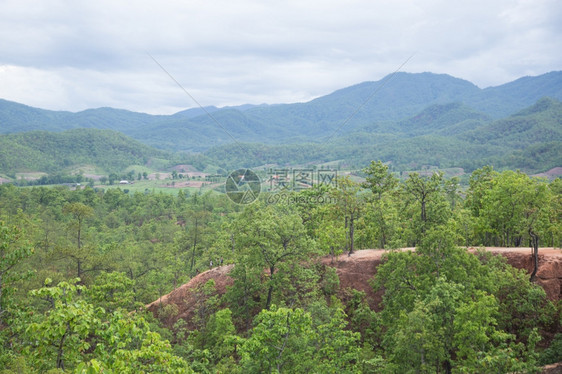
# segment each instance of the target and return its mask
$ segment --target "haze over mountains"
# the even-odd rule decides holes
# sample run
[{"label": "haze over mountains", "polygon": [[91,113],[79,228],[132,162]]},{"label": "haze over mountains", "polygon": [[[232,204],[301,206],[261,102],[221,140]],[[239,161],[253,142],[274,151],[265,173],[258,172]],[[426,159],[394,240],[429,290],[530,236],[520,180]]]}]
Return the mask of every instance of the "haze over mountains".
[{"label": "haze over mountains", "polygon": [[[76,113],[38,109],[0,99],[0,132],[4,134],[37,130],[58,132],[71,129],[87,128],[119,131],[147,145],[169,151],[203,152],[221,167],[233,167],[237,161],[246,167],[269,163],[320,162],[343,160],[356,164],[378,159],[400,165],[415,163],[441,166],[462,166],[469,169],[487,161],[500,165],[537,170],[562,165],[561,147],[562,133],[562,72],[551,72],[537,77],[524,77],[504,85],[482,89],[467,81],[442,74],[424,73],[396,73],[376,82],[366,82],[342,89],[306,103],[271,105],[247,105],[223,108],[210,107],[190,109],[171,115],[152,115],[111,108],[90,109]],[[232,147],[235,138],[238,145],[244,143],[244,147]]]}]

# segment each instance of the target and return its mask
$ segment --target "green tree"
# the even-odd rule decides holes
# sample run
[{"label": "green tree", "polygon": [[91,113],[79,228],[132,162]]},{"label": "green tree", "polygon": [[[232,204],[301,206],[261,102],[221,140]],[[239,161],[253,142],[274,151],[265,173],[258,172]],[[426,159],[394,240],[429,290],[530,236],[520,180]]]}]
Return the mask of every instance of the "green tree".
[{"label": "green tree", "polygon": [[[387,255],[387,261],[379,266],[375,279],[375,285],[385,289],[383,299],[384,307],[380,315],[385,332],[382,344],[389,362],[389,370],[396,372],[511,372],[533,370],[536,363],[534,348],[536,341],[536,334],[533,329],[542,326],[542,321],[527,310],[515,305],[508,294],[514,293],[514,300],[521,300],[532,295],[536,287],[528,281],[521,283],[523,274],[510,272],[510,267],[491,255],[482,253],[477,256],[455,246],[454,231],[445,227],[430,229],[415,252],[392,252]],[[541,317],[549,314],[543,290],[542,299],[537,295],[532,303]]]},{"label": "green tree", "polygon": [[17,265],[32,254],[33,250],[31,246],[23,240],[23,235],[22,230],[15,226],[8,226],[5,222],[0,220],[0,321],[4,320],[4,315],[7,304],[7,298],[11,290],[13,283],[24,278],[26,274],[15,271]]},{"label": "green tree", "polygon": [[397,217],[397,212],[395,208],[398,204],[393,199],[398,187],[398,179],[393,176],[389,171],[388,165],[383,164],[381,161],[371,161],[370,166],[363,170],[367,175],[366,180],[363,184],[363,187],[369,189],[372,193],[373,198],[369,202],[369,212],[366,214],[369,221],[374,223],[375,229],[375,237],[378,238],[378,247],[385,248],[389,239],[392,238],[393,234],[396,229],[395,221]]},{"label": "green tree", "polygon": [[31,356],[38,367],[46,369],[53,367],[62,369],[75,367],[80,362],[82,353],[90,348],[87,338],[101,323],[97,316],[97,311],[94,306],[77,297],[83,287],[75,284],[76,280],[72,282],[63,282],[55,287],[47,287],[30,292],[32,296],[45,299],[50,302],[52,307],[41,321],[30,324],[27,331],[33,344],[27,347],[27,354]]},{"label": "green tree", "polygon": [[44,314],[37,313],[27,328],[24,344],[24,353],[34,367],[44,371],[54,368],[79,372],[91,372],[97,368],[98,372],[134,373],[145,372],[172,373],[192,373],[186,362],[173,354],[169,342],[162,339],[160,335],[150,330],[148,323],[141,316],[125,312],[119,308],[109,314],[103,308],[95,306],[86,299],[83,295],[92,295],[96,299],[97,291],[92,293],[84,287],[76,284],[77,280],[62,282],[52,287],[48,286],[31,292],[32,297],[46,301],[49,306]]},{"label": "green tree", "polygon": [[315,243],[307,236],[301,217],[291,207],[264,205],[257,203],[249,206],[238,216],[234,224],[235,235],[233,239],[233,245],[239,253],[238,262],[244,262],[249,268],[261,273],[264,268],[268,270],[267,283],[267,295],[264,308],[268,310],[272,303],[274,291],[282,286],[279,281],[283,278],[276,273],[281,270],[281,266],[309,259],[316,252]]},{"label": "green tree", "polygon": [[93,208],[82,203],[76,202],[78,203],[70,203],[66,205],[63,209],[63,213],[70,214],[76,221],[71,225],[71,229],[74,229],[76,232],[77,246],[78,250],[82,248],[82,238],[83,226],[86,219],[90,217],[94,214]]},{"label": "green tree", "polygon": [[346,234],[346,250],[350,256],[354,251],[355,247],[355,235],[356,223],[362,213],[363,202],[359,194],[360,185],[347,177],[342,178],[338,178],[337,184],[337,188],[332,190],[332,196],[335,200],[336,204],[332,205],[336,210],[339,216],[343,217]]},{"label": "green tree", "polygon": [[411,173],[401,186],[402,207],[401,216],[405,232],[405,237],[409,243],[414,246],[418,245],[422,240],[426,233],[430,228],[439,226],[445,224],[451,215],[451,209],[450,205],[447,201],[444,191],[444,185],[445,181],[441,172],[436,172],[429,176],[421,176],[417,173]]},{"label": "green tree", "polygon": [[72,219],[68,225],[68,229],[76,238],[76,248],[64,244],[53,253],[53,257],[59,259],[69,259],[75,263],[76,269],[76,277],[83,280],[86,273],[102,270],[106,270],[110,267],[103,255],[96,250],[93,245],[84,245],[83,241],[84,237],[85,225],[88,219],[94,215],[93,208],[82,203],[78,202],[73,202],[65,205],[63,209],[63,213],[70,215]]},{"label": "green tree", "polygon": [[383,194],[393,192],[398,186],[398,179],[393,176],[389,171],[389,167],[380,161],[371,161],[370,165],[362,171],[367,175],[362,187],[370,189],[373,194],[378,200],[382,199]]},{"label": "green tree", "polygon": [[134,298],[135,281],[131,279],[121,272],[103,272],[96,277],[93,283],[89,288],[87,294],[88,299],[91,303],[104,309],[107,313],[111,313],[119,309],[129,310],[133,310],[135,305]]},{"label": "green tree", "polygon": [[339,309],[331,319],[325,324],[315,325],[310,314],[299,308],[294,309],[274,307],[270,310],[264,310],[256,317],[252,334],[244,343],[240,349],[242,358],[240,363],[244,371],[250,373],[264,373],[268,372],[285,373],[305,373],[310,372],[335,373],[355,373],[359,372],[357,365],[359,357],[359,350],[357,346],[358,334],[344,330],[346,324],[343,312]]},{"label": "green tree", "polygon": [[538,255],[540,238],[545,237],[550,225],[550,210],[552,206],[552,199],[549,188],[544,180],[533,179],[520,172],[506,171],[494,177],[491,186],[484,195],[481,215],[486,230],[500,237],[501,243],[505,246],[512,245],[519,246],[527,237],[533,249],[534,270],[531,275],[531,281],[534,281],[538,266]]}]

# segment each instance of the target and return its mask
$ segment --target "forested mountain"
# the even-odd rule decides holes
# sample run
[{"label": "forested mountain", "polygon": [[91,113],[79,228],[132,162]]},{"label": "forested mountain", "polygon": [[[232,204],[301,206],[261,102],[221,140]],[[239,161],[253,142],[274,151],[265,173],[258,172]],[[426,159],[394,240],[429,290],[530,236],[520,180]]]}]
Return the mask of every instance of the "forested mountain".
[{"label": "forested mountain", "polygon": [[109,130],[87,129],[75,129],[62,132],[33,131],[29,132],[4,135],[0,136],[0,170],[4,173],[10,173],[18,171],[32,171],[59,172],[62,168],[83,164],[98,166],[108,172],[120,171],[130,165],[144,165],[151,158],[171,158],[169,153],[149,147],[118,132]]},{"label": "forested mountain", "polygon": [[[487,164],[503,168],[519,169],[529,172],[540,172],[562,165],[562,102],[545,97],[533,105],[503,119],[493,121],[486,115],[460,103],[436,104],[409,118],[399,122],[383,122],[375,126],[361,127],[347,134],[342,130],[342,136],[288,144],[233,143],[226,132],[219,130],[205,136],[205,126],[211,127],[214,121],[206,116],[207,123],[196,128],[200,134],[195,140],[209,144],[223,144],[211,148],[196,157],[205,164],[217,165],[225,170],[269,164],[286,165],[320,164],[337,160],[345,166],[360,167],[375,158],[390,163],[396,171],[416,169],[424,165],[440,167],[462,167],[469,171]],[[33,131],[0,136],[0,171],[6,174],[21,171],[39,171],[56,172],[76,164],[96,165],[107,171],[117,171],[133,164],[144,164],[149,158],[156,157],[170,159],[172,154],[149,147],[115,131],[90,129],[76,129],[62,132]],[[151,134],[152,142],[168,143],[171,149],[184,134],[183,123],[180,119],[164,123],[155,132],[147,125],[140,128],[139,133]],[[253,121],[241,122],[235,131],[245,134],[262,134],[265,130]],[[229,116],[245,118],[240,111],[215,111],[215,119],[221,120]]]},{"label": "forested mountain", "polygon": [[[116,130],[154,147],[177,151],[202,151],[210,147],[233,142],[232,136],[240,142],[253,142],[275,144],[283,144],[301,142],[316,142],[334,135],[344,135],[359,131],[375,132],[379,129],[398,125],[406,134],[411,127],[413,135],[429,134],[439,130],[445,136],[475,127],[478,123],[501,118],[517,112],[546,96],[562,101],[562,72],[553,72],[535,77],[526,77],[500,86],[481,89],[467,81],[442,74],[422,73],[399,73],[388,76],[376,82],[366,82],[338,90],[330,94],[305,103],[254,106],[250,105],[223,108],[209,107],[205,110],[212,114],[212,118],[200,108],[191,109],[174,114],[157,116],[109,108],[91,109],[76,113],[42,110],[0,99],[0,132],[7,133],[35,130],[58,131],[74,128],[95,128]],[[449,111],[450,117],[441,117],[442,123],[431,122],[434,128],[425,125],[436,112]]]},{"label": "forested mountain", "polygon": [[212,148],[204,153],[216,164],[226,169],[240,166],[253,167],[266,164],[317,164],[340,159],[345,165],[354,166],[364,165],[374,158],[392,163],[394,170],[411,170],[426,164],[443,168],[459,166],[470,171],[487,164],[492,164],[498,167],[524,170],[530,172],[546,170],[562,164],[562,102],[545,97],[532,106],[504,119],[491,121],[484,115],[460,104],[435,105],[404,121],[380,125],[375,129],[363,128],[361,132],[353,132],[348,135],[325,142],[301,144],[279,145],[245,144],[241,146],[227,145]]}]

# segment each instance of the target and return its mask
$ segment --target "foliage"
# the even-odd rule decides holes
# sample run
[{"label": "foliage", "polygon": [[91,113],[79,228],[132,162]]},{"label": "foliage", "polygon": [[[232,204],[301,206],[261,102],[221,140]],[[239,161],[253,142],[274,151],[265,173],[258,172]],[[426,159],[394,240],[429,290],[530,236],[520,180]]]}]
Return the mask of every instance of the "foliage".
[{"label": "foliage", "polygon": [[[457,247],[499,243],[525,246],[535,234],[545,246],[560,242],[560,179],[550,183],[515,172],[495,172],[490,166],[473,172],[467,191],[461,189],[457,181],[436,173],[412,174],[400,182],[391,165],[375,162],[365,169],[366,184],[355,183],[355,177],[340,179],[337,188],[324,186],[291,193],[289,201],[267,204],[267,198],[245,206],[234,205],[224,194],[198,194],[126,193],[118,189],[19,188],[8,183],[0,186],[0,272],[2,276],[2,314],[0,326],[0,368],[17,372],[119,373],[124,372],[317,372],[534,372],[537,363],[555,359],[560,337],[550,343],[549,337],[560,331],[557,312],[542,288],[531,282],[526,271],[513,269],[501,256]],[[374,285],[384,292],[380,312],[373,311],[364,292],[342,288],[335,262],[350,249],[352,233],[354,249],[416,245],[415,251],[389,250],[377,270]],[[222,285],[204,275],[192,281],[199,286],[190,289],[195,302],[186,313],[181,303],[164,305],[154,316],[144,314],[141,307],[216,266],[221,273],[229,270],[233,283],[221,298]],[[535,348],[542,336],[541,352]],[[320,255],[332,255],[319,262]]]},{"label": "foliage", "polygon": [[30,256],[33,252],[32,247],[27,243],[23,242],[21,229],[16,226],[10,226],[0,219],[0,322],[4,321],[6,309],[9,304],[8,296],[12,293],[11,286],[17,281],[25,277],[25,274],[16,271],[16,266],[26,258]]},{"label": "foliage", "polygon": [[337,309],[328,323],[315,326],[310,314],[301,309],[275,308],[264,310],[256,318],[252,335],[245,341],[241,348],[242,359],[241,364],[245,371],[249,373],[277,372],[304,373],[311,371],[318,371],[326,373],[351,373],[358,372],[356,365],[358,358],[358,350],[356,344],[358,334],[343,330],[345,324],[343,311]]},{"label": "foliage", "polygon": [[[499,87],[481,90],[468,82],[444,75],[397,73],[391,81],[368,82],[346,88],[308,102],[295,104],[231,107],[213,110],[213,118],[197,109],[166,116],[155,116],[107,108],[102,108],[76,113],[46,111],[0,100],[0,117],[3,133],[26,132],[0,136],[0,171],[7,173],[30,170],[56,172],[76,164],[93,164],[110,172],[119,172],[131,165],[146,165],[150,158],[182,159],[202,170],[208,165],[225,170],[235,170],[243,165],[253,167],[270,164],[297,165],[342,160],[348,165],[361,167],[376,158],[389,163],[397,170],[406,171],[426,165],[441,167],[464,167],[468,172],[490,163],[496,167],[538,172],[559,166],[561,160],[559,152],[562,136],[560,129],[561,97],[557,86],[562,78],[559,71],[537,77],[529,78]],[[383,86],[386,93],[375,100],[364,100]],[[238,142],[233,143],[215,121],[221,123]],[[169,154],[147,146],[177,152],[187,151],[198,154]]]},{"label": "foliage", "polygon": [[31,296],[44,300],[50,305],[44,315],[33,316],[32,321],[26,329],[23,338],[25,342],[23,351],[35,369],[47,370],[53,367],[64,370],[75,367],[78,372],[92,368],[104,368],[109,371],[123,373],[153,372],[178,373],[190,372],[186,362],[172,354],[170,344],[154,332],[150,331],[147,324],[142,317],[126,315],[121,308],[109,314],[102,308],[94,305],[86,298],[81,297],[79,293],[88,295],[88,290],[74,282],[62,282],[53,287],[49,286],[31,292]]},{"label": "foliage", "polygon": [[[412,371],[427,372],[456,369],[460,372],[473,372],[533,370],[535,364],[534,347],[536,340],[536,328],[545,326],[540,318],[527,316],[527,329],[510,329],[509,321],[521,312],[511,309],[510,299],[506,297],[503,282],[510,283],[513,279],[524,280],[519,275],[511,273],[509,269],[493,262],[483,263],[465,250],[456,248],[447,230],[430,231],[416,252],[390,252],[384,264],[380,266],[376,275],[376,287],[385,287],[382,323],[387,329],[382,346],[389,346],[389,360],[393,369],[402,372]],[[541,316],[549,315],[549,305],[541,288],[536,300],[530,302]],[[520,285],[528,294],[540,290],[525,280]],[[528,340],[528,346],[524,347],[517,342],[523,339]],[[497,284],[497,279],[503,280],[501,284]],[[518,301],[526,297],[519,295]]]},{"label": "foliage", "polygon": [[91,129],[76,129],[58,133],[43,131],[36,131],[5,135],[0,136],[0,169],[5,173],[21,171],[44,171],[53,173],[60,172],[65,168],[77,165],[95,165],[109,171],[120,171],[131,165],[139,164],[145,165],[151,157],[171,158],[167,153],[149,147],[123,135],[115,131]]}]

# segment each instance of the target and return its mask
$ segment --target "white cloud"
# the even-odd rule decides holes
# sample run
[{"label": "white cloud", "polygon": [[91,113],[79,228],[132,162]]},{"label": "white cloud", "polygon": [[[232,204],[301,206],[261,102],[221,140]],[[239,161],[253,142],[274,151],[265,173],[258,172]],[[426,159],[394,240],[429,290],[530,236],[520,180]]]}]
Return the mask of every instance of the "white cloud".
[{"label": "white cloud", "polygon": [[109,1],[4,0],[0,20],[0,97],[50,109],[80,110],[93,107],[108,106],[155,113],[170,113],[195,105],[148,56],[148,51],[203,105],[230,105],[246,103],[271,103],[303,101],[361,81],[380,79],[394,70],[415,51],[415,57],[404,67],[403,71],[447,73],[473,82],[481,87],[501,84],[524,75],[535,75],[562,68],[562,6],[557,0],[452,2],[444,0],[414,1],[293,1],[283,2],[242,0],[234,2],[224,0],[208,2],[174,1],[140,1],[133,3]]}]

